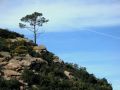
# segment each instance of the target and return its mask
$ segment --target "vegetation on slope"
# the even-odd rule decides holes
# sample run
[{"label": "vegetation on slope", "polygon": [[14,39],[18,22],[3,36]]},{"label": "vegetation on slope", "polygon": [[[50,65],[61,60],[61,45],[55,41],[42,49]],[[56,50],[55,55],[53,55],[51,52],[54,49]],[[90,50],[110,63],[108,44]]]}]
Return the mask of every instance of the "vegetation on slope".
[{"label": "vegetation on slope", "polygon": [[0,37],[3,38],[7,38],[5,39],[11,38],[22,37],[23,39],[24,36],[15,32],[10,31],[6,29],[1,29],[0,27]]},{"label": "vegetation on slope", "polygon": [[[54,62],[55,55],[52,53],[48,51],[42,51],[39,53],[35,52],[33,48],[36,45],[31,42],[27,42],[24,40],[19,40],[11,43],[10,40],[8,43],[8,38],[12,38],[11,34],[12,35],[16,37],[13,38],[21,37],[23,37],[18,34],[13,32],[5,31],[6,32],[2,34],[0,34],[0,52],[2,51],[6,51],[10,53],[12,57],[17,56],[23,56],[27,54],[28,54],[32,57],[30,58],[41,58],[46,62],[37,63],[39,62],[34,62],[29,66],[31,67],[27,68],[24,69],[20,78],[25,83],[24,85],[24,89],[27,90],[112,90],[112,87],[105,78],[101,79],[97,78],[92,74],[89,74],[86,69],[87,68],[82,67],[78,67],[78,65],[77,64],[65,63],[63,61],[59,62]],[[9,80],[4,79],[1,75],[0,78],[0,90],[20,90],[21,83],[16,77],[12,78]],[[9,34],[8,37],[4,37],[5,33],[7,33]],[[0,29],[0,32],[5,32],[3,31],[1,31]],[[1,55],[0,55],[1,58],[3,56]],[[2,67],[1,65],[0,67]],[[2,68],[1,69],[2,71]]]}]

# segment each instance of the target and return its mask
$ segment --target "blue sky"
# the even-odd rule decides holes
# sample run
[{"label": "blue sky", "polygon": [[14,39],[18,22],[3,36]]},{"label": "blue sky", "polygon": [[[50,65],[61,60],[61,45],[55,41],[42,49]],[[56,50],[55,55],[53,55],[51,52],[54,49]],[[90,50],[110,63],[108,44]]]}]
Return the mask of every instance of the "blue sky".
[{"label": "blue sky", "polygon": [[47,24],[40,28],[40,30],[45,30],[45,33],[38,36],[38,40],[37,40],[39,44],[45,44],[48,49],[49,50],[53,52],[66,62],[70,62],[77,63],[78,65],[86,67],[89,72],[94,74],[98,77],[100,78],[104,77],[107,78],[110,83],[112,83],[114,90],[119,90],[120,88],[120,71],[118,70],[120,67],[119,62],[120,64],[120,11],[119,13],[120,7],[120,1],[118,0],[12,0],[14,1],[6,0],[0,0],[0,12],[1,10],[0,19],[0,27],[3,28],[7,28],[20,33],[24,34],[29,38],[33,39],[32,33],[27,30],[20,30],[18,26],[19,21],[20,23],[20,18],[35,11],[40,12],[42,12],[44,16],[50,20]]}]

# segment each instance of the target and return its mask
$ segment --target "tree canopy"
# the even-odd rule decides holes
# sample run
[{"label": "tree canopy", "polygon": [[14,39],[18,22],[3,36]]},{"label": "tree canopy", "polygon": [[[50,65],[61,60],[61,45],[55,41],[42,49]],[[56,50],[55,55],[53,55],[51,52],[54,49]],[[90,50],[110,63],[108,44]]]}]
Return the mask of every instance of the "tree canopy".
[{"label": "tree canopy", "polygon": [[39,30],[39,27],[43,26],[43,24],[49,21],[49,20],[42,16],[44,15],[41,13],[35,12],[29,15],[25,15],[27,16],[21,18],[21,21],[25,23],[19,23],[19,27],[22,28],[26,28],[34,33],[34,41],[36,45],[37,34]]}]

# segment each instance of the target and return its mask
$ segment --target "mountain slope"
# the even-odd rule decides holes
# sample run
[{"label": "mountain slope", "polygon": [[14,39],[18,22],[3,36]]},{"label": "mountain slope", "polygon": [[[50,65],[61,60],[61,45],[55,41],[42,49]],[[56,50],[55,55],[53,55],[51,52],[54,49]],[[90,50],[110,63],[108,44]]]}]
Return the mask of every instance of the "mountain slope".
[{"label": "mountain slope", "polygon": [[[0,90],[112,90],[112,87],[105,78],[101,79],[97,78],[92,74],[89,74],[86,69],[85,67],[78,67],[78,65],[76,64],[65,63],[64,61],[60,60],[58,56],[56,56],[52,53],[48,51],[44,45],[42,45],[38,46],[31,41],[25,38],[19,34],[12,32],[6,30],[0,29],[0,32],[4,32],[1,34],[0,35]],[[5,37],[6,34],[4,33],[8,33],[7,37]]]}]

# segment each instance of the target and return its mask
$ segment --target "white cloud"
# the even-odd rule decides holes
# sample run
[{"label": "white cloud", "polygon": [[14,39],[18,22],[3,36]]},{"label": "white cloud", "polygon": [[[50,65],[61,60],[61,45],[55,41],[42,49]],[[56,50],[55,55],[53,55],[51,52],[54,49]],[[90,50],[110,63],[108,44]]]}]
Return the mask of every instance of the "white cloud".
[{"label": "white cloud", "polygon": [[[22,0],[22,2],[18,1],[20,0],[15,0],[17,1],[13,3],[7,0],[4,0],[7,2],[2,3],[2,6],[4,6],[4,8],[0,9],[1,13],[2,12],[0,16],[0,26],[4,26],[9,28],[10,26],[13,27],[18,28],[19,19],[27,14],[30,14],[35,11],[42,12],[46,18],[47,17],[50,20],[48,24],[46,26],[45,24],[45,29],[47,29],[49,31],[57,31],[57,29],[62,30],[60,29],[67,28],[84,28],[93,27],[112,26],[119,25],[120,23],[120,14],[119,9],[120,11],[120,5],[119,1],[116,0],[112,1],[114,0],[107,1],[109,0],[105,0],[104,3],[99,0],[96,1],[92,0],[88,0],[88,3],[86,0],[86,2],[82,0],[76,0],[73,2],[72,0],[66,1],[62,0],[60,1],[56,0],[52,0],[51,3],[47,3],[51,1],[45,0],[46,1],[40,0],[33,1],[31,0]],[[111,3],[112,2],[114,3]],[[8,4],[5,4],[6,3]]]}]

